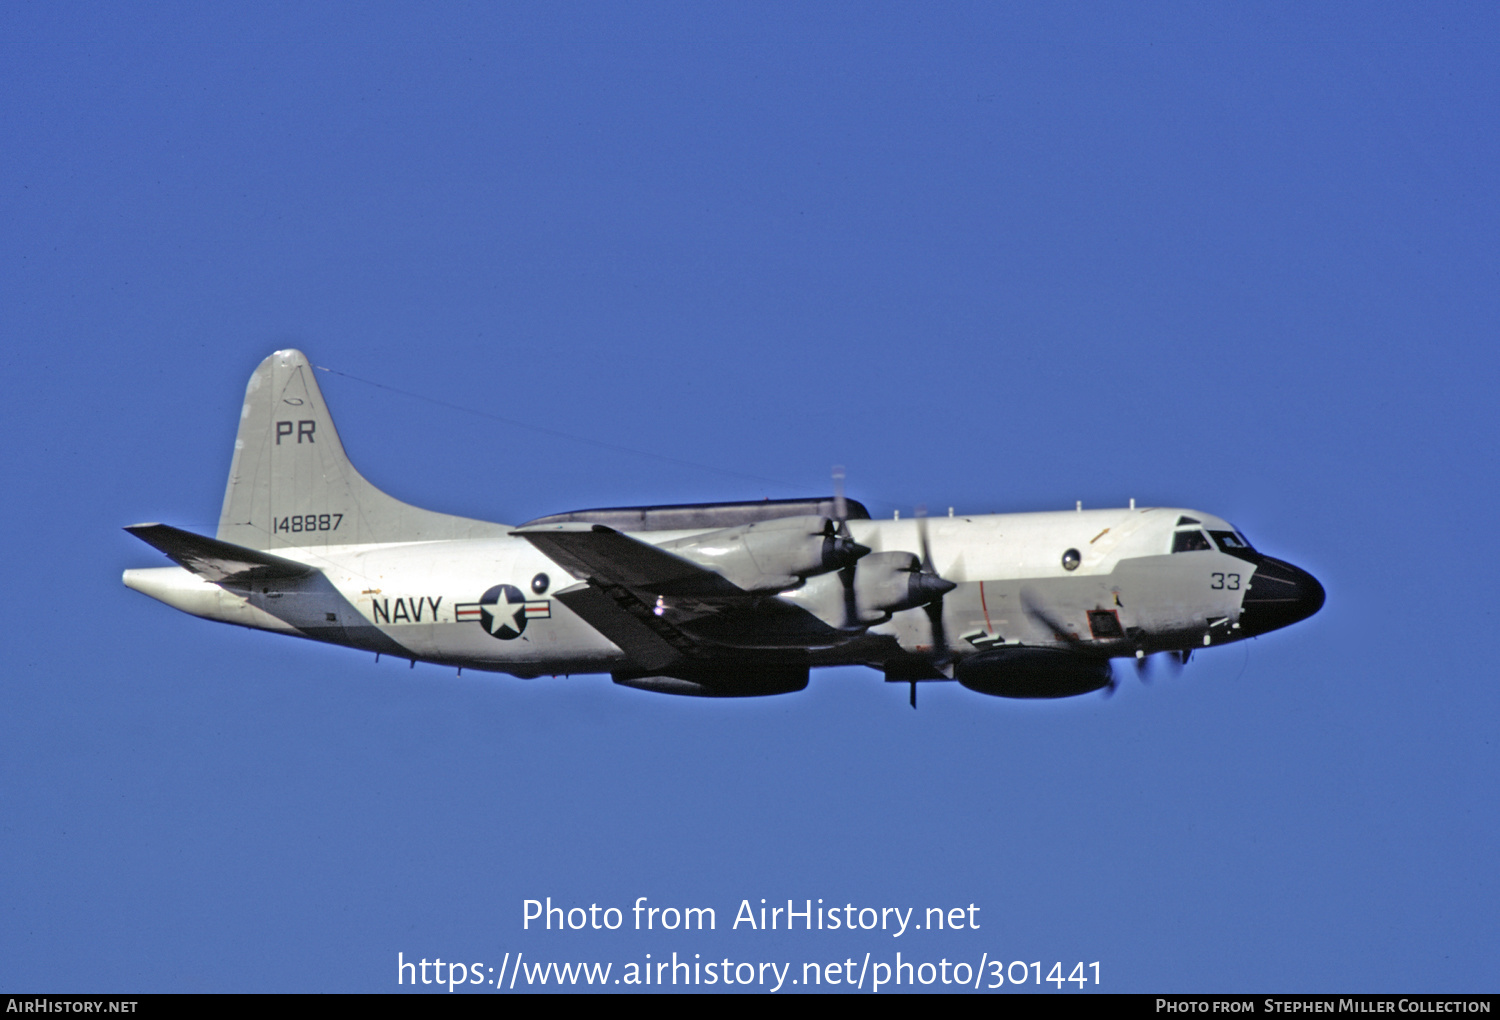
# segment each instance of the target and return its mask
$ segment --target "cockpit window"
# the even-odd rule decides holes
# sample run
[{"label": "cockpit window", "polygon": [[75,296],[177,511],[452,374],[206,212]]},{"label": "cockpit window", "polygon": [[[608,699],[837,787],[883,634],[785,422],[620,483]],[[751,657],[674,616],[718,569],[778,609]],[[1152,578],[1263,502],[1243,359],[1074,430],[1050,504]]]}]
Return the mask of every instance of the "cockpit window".
[{"label": "cockpit window", "polygon": [[1174,534],[1172,553],[1179,553],[1193,551],[1211,550],[1213,548],[1202,531],[1194,530],[1192,531],[1180,531]]},{"label": "cockpit window", "polygon": [[1187,525],[1197,525],[1201,523],[1199,520],[1186,516],[1180,516],[1175,526],[1180,527]]},{"label": "cockpit window", "polygon": [[1221,550],[1227,553],[1232,553],[1242,551],[1251,551],[1251,546],[1241,535],[1232,531],[1211,531],[1211,535]]}]

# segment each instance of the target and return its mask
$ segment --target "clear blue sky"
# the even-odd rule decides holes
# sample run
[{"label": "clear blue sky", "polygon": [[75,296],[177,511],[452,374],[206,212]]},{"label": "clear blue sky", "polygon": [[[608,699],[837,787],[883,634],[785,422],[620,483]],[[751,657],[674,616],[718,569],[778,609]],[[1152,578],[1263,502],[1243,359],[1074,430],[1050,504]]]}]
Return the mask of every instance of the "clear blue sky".
[{"label": "clear blue sky", "polygon": [[[389,990],[405,957],[643,960],[646,953],[797,961],[862,956],[1100,962],[1107,991],[1494,991],[1500,930],[1495,563],[1500,27],[1493,5],[130,5],[7,4],[0,12],[0,406],[10,580],[0,593],[7,633],[0,706],[0,991]],[[1329,591],[1324,611],[1292,629],[1198,656],[1181,675],[1056,703],[1014,702],[929,684],[917,713],[873,671],[826,670],[800,695],[742,702],[672,699],[614,687],[603,677],[526,681],[453,672],[197,621],[123,588],[119,572],[164,561],[119,528],[149,519],[212,532],[245,381],[262,356],[287,345],[338,371],[472,409],[699,464],[619,454],[326,374],[319,377],[354,462],[376,485],[420,506],[507,522],[587,506],[826,493],[830,464],[847,464],[851,494],[881,514],[922,504],[978,512],[1157,503],[1223,514],[1264,550],[1310,569]],[[725,931],[741,898],[876,906],[979,905],[980,932],[889,936]],[[720,912],[713,935],[521,932],[521,900],[549,896],[566,905],[705,905]]]}]

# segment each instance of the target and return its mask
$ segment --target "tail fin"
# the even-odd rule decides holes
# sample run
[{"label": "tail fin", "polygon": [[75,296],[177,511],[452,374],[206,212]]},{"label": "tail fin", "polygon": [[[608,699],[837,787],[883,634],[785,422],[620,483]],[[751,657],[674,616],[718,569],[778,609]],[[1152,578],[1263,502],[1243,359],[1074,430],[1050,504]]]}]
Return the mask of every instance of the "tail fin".
[{"label": "tail fin", "polygon": [[366,481],[348,461],[307,358],[297,350],[283,350],[263,360],[248,384],[216,538],[253,549],[494,537],[507,533],[506,526],[423,510],[390,497]]}]

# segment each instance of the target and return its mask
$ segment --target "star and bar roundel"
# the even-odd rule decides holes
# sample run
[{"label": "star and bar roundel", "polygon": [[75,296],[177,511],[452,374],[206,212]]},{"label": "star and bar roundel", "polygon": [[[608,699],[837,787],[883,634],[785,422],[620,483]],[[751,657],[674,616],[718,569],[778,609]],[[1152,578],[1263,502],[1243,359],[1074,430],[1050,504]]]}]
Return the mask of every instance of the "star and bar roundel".
[{"label": "star and bar roundel", "polygon": [[490,587],[476,603],[460,603],[455,606],[455,617],[458,622],[472,621],[479,622],[490,635],[500,640],[512,640],[522,635],[529,619],[550,618],[550,599],[528,599],[519,588],[507,583]]}]

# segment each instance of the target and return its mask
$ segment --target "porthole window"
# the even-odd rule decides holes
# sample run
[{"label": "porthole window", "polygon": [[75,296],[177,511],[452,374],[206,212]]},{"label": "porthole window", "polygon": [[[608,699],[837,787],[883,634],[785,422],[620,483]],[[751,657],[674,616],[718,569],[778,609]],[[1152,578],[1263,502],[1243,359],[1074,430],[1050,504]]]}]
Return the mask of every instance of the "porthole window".
[{"label": "porthole window", "polygon": [[1074,548],[1069,548],[1062,556],[1061,562],[1065,570],[1072,571],[1076,569],[1081,563],[1081,556],[1078,550]]},{"label": "porthole window", "polygon": [[539,596],[543,594],[547,591],[550,581],[549,576],[545,573],[539,573],[531,580],[531,588],[534,593]]}]

